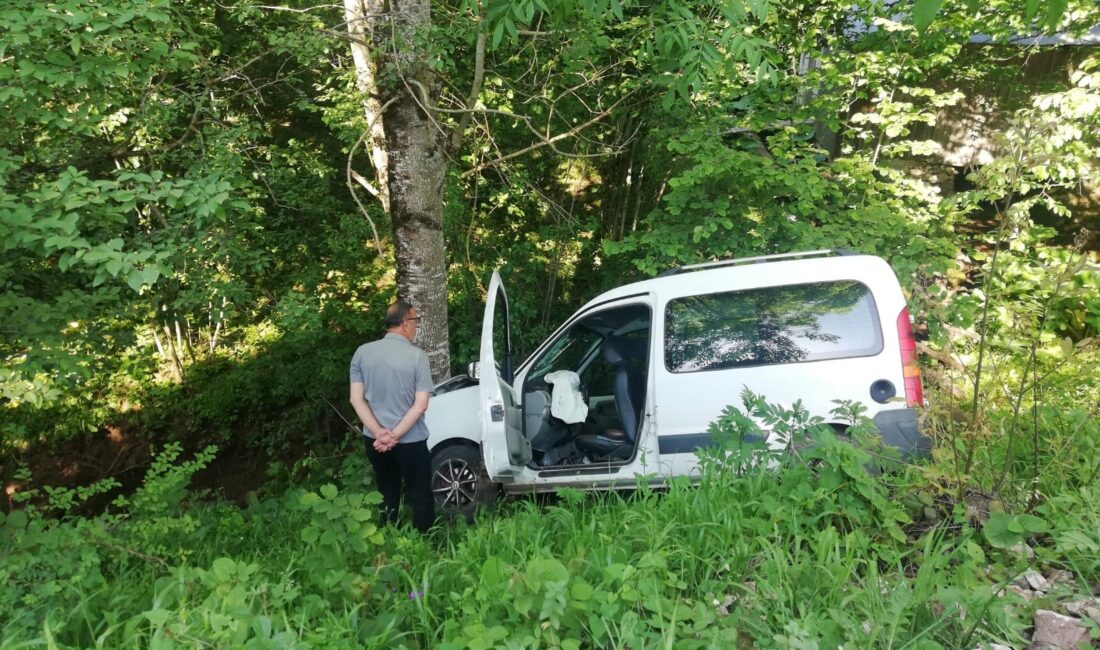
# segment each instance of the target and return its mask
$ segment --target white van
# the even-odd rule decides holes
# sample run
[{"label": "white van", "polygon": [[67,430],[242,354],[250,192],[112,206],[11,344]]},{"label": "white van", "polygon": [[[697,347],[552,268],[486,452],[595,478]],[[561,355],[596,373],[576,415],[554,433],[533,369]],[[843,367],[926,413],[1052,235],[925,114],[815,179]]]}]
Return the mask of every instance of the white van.
[{"label": "white van", "polygon": [[655,278],[612,289],[589,302],[557,329],[527,360],[512,369],[507,297],[498,273],[492,274],[482,329],[480,361],[470,374],[439,384],[426,415],[433,461],[432,487],[441,511],[467,514],[495,499],[501,488],[507,492],[551,491],[564,486],[597,489],[636,487],[638,476],[655,483],[697,473],[696,450],[711,443],[708,427],[745,387],[775,403],[789,405],[800,398],[810,414],[829,418],[836,399],[863,402],[886,441],[906,455],[927,452],[929,441],[919,434],[916,409],[924,402],[909,314],[896,275],[886,262],[878,257],[837,251],[814,251],[741,259],[676,268]]}]

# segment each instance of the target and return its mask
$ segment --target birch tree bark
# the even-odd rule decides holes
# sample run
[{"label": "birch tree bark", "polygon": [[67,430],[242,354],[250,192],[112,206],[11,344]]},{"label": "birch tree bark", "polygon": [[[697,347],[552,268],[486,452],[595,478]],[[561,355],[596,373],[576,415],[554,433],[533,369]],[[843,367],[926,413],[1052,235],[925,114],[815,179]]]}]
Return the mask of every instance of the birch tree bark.
[{"label": "birch tree bark", "polygon": [[438,94],[439,80],[426,64],[427,54],[416,43],[413,36],[430,25],[430,0],[343,0],[358,84],[369,130],[370,156],[375,173],[377,195],[393,223],[398,296],[412,303],[423,316],[417,342],[428,355],[435,381],[449,377],[448,305],[443,220],[443,194],[448,162],[449,133],[431,117],[429,101]]}]

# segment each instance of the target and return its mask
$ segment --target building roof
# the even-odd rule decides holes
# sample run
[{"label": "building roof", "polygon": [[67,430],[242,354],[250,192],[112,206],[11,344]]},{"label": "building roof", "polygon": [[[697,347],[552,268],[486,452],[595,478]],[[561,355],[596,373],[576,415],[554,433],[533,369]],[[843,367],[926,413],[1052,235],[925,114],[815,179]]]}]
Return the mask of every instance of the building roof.
[{"label": "building roof", "polygon": [[[1022,46],[1057,46],[1061,45],[1080,46],[1093,46],[1100,45],[1100,24],[1096,24],[1085,33],[1077,35],[1070,35],[1063,33],[1058,33],[1050,35],[1033,35],[1017,36],[1010,39],[1007,44]],[[990,35],[977,34],[971,37],[970,42],[977,44],[987,44],[996,42]]]}]

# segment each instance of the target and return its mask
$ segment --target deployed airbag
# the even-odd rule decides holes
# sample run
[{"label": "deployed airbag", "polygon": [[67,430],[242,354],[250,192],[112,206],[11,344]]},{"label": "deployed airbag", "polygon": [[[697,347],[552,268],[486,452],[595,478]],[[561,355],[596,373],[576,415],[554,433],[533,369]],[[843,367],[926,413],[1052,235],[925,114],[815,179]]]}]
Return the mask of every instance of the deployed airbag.
[{"label": "deployed airbag", "polygon": [[567,370],[561,370],[546,374],[543,380],[552,385],[551,405],[550,409],[551,415],[569,424],[582,422],[587,418],[588,408],[580,391],[580,378],[575,372]]}]

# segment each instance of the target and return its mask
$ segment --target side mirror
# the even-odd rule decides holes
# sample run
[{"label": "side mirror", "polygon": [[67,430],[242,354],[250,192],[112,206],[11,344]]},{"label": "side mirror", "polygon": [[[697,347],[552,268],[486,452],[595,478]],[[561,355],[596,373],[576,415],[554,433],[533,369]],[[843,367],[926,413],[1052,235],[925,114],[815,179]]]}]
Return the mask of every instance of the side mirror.
[{"label": "side mirror", "polygon": [[480,371],[480,361],[473,361],[468,364],[467,370],[467,374],[471,379],[475,381],[479,379]]}]

